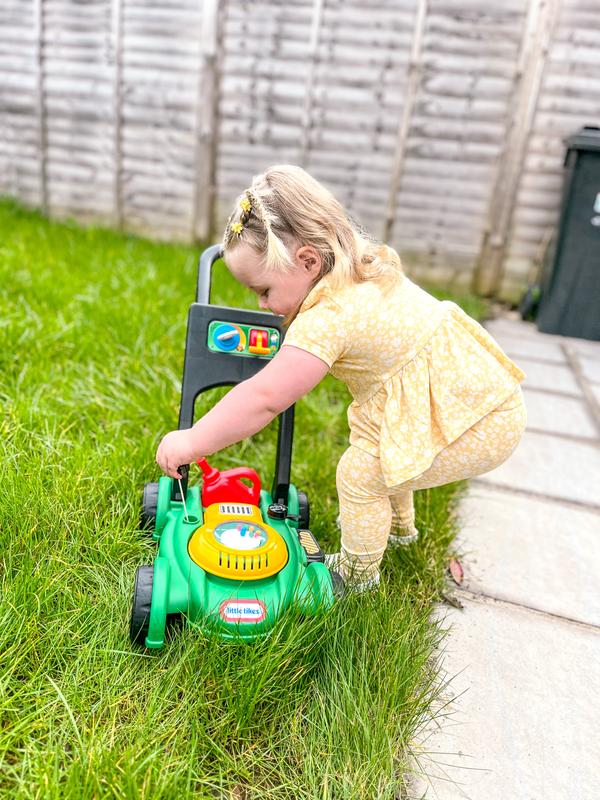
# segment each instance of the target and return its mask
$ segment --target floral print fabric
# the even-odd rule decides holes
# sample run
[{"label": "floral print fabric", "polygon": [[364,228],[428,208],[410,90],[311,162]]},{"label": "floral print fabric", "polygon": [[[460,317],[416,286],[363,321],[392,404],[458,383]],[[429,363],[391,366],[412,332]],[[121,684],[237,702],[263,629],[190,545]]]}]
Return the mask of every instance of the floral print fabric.
[{"label": "floral print fabric", "polygon": [[403,275],[388,291],[373,281],[354,284],[333,292],[327,278],[322,279],[309,293],[287,332],[284,343],[310,352],[325,362],[334,376],[346,383],[354,399],[348,410],[351,444],[378,459],[383,480],[387,487],[397,486],[421,474],[430,467],[437,455],[514,393],[525,374],[506,355],[488,332],[453,302],[438,300]]},{"label": "floral print fabric", "polygon": [[363,450],[351,445],[342,456],[338,465],[336,479],[340,505],[340,521],[342,545],[341,569],[344,578],[350,573],[362,580],[368,580],[378,574],[380,562],[386,547],[391,527],[411,528],[415,520],[412,491],[433,487],[483,474],[497,467],[509,457],[518,445],[526,426],[526,411],[520,385],[514,392],[501,404],[440,452],[426,471],[399,486],[387,487],[383,480],[379,460]]}]

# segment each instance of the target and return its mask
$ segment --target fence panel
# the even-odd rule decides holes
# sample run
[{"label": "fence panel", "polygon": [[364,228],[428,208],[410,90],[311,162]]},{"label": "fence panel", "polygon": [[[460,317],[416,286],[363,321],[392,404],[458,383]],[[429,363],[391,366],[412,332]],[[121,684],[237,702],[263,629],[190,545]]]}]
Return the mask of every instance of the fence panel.
[{"label": "fence panel", "polygon": [[41,61],[41,6],[39,0],[3,0],[0,10],[0,193],[17,197],[30,205],[44,207],[45,201],[43,166],[44,162],[43,153],[45,147],[42,127],[43,111],[40,107],[43,75],[43,65]]},{"label": "fence panel", "polygon": [[273,163],[299,163],[324,182],[372,233],[399,248],[410,273],[419,279],[474,285],[481,291],[515,301],[556,226],[562,179],[563,139],[585,124],[600,123],[600,7],[595,0],[511,0],[491,5],[487,0],[296,0],[4,0],[0,9],[0,191],[57,215],[96,221],[158,237],[186,240],[219,236],[234,199],[257,173]]}]

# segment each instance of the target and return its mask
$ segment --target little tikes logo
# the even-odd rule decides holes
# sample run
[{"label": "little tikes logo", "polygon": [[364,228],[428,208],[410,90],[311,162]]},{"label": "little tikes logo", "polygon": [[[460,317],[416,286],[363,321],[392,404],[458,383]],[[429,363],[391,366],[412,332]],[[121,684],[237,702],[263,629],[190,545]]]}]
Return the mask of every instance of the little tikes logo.
[{"label": "little tikes logo", "polygon": [[220,617],[226,622],[258,623],[265,619],[266,615],[266,607],[264,603],[257,599],[231,599],[222,603],[219,610]]}]

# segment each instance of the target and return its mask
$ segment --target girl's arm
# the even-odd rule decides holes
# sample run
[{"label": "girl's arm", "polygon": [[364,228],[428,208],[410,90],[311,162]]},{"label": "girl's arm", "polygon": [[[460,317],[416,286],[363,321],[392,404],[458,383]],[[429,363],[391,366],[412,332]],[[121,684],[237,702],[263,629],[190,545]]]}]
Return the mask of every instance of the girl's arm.
[{"label": "girl's arm", "polygon": [[157,451],[156,460],[164,472],[172,477],[178,477],[178,467],[225,448],[260,431],[276,416],[317,385],[328,372],[329,366],[317,357],[296,347],[284,345],[270,362],[254,376],[236,386],[190,429],[170,432],[162,440]]}]

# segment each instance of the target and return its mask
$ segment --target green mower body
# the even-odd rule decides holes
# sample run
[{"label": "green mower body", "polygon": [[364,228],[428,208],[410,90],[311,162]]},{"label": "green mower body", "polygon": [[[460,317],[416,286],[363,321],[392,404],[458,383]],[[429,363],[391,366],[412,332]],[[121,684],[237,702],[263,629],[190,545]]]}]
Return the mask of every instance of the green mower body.
[{"label": "green mower body", "polygon": [[[250,641],[268,633],[285,610],[293,605],[310,616],[330,607],[341,588],[337,574],[332,575],[324,563],[324,555],[310,531],[298,528],[299,508],[298,493],[293,485],[289,486],[287,508],[273,503],[269,492],[261,490],[258,509],[267,529],[272,528],[281,536],[287,551],[285,563],[276,573],[267,577],[251,577],[245,554],[232,548],[222,547],[222,554],[241,561],[235,578],[212,573],[198,565],[190,555],[190,543],[194,534],[203,524],[205,511],[201,504],[199,486],[189,487],[185,503],[172,500],[173,479],[164,476],[159,480],[153,538],[158,544],[158,554],[152,567],[138,568],[130,630],[132,641],[150,648],[160,648],[164,645],[167,623],[180,615],[190,624],[225,639]],[[232,521],[238,518],[239,504],[233,507]],[[239,576],[247,565],[249,573],[244,577]],[[281,519],[281,509],[285,509],[285,516]]]}]

